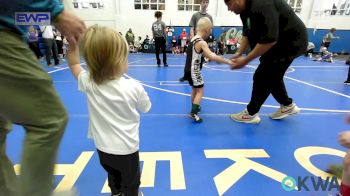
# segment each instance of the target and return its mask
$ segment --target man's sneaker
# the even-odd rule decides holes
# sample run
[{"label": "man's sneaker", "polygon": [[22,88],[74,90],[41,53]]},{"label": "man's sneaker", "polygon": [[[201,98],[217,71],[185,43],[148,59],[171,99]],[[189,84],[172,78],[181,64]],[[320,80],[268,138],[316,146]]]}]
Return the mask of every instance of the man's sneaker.
[{"label": "man's sneaker", "polygon": [[285,106],[281,105],[279,109],[275,112],[270,115],[270,118],[275,119],[282,119],[289,116],[289,115],[293,115],[298,113],[300,112],[300,108],[297,107],[296,104],[293,103],[288,106]]},{"label": "man's sneaker", "polygon": [[345,86],[346,85],[350,85],[350,81],[349,80],[345,80],[347,81],[344,81]]},{"label": "man's sneaker", "polygon": [[245,109],[239,113],[233,114],[230,115],[230,118],[235,121],[240,122],[246,123],[257,124],[261,121],[260,117],[257,114],[253,115],[249,115],[248,111],[246,110],[248,109]]},{"label": "man's sneaker", "polygon": [[203,121],[202,118],[200,118],[198,114],[196,114],[190,113],[189,116],[191,118],[195,121],[193,122],[200,123]]},{"label": "man's sneaker", "polygon": [[168,67],[168,64],[166,63],[165,62],[164,67]]}]

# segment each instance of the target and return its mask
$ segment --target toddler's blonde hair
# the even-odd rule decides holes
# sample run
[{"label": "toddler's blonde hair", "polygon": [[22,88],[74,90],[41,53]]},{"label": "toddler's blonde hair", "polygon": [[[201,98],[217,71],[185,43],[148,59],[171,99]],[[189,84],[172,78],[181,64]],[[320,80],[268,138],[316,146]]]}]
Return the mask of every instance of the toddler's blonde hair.
[{"label": "toddler's blonde hair", "polygon": [[88,70],[89,70],[91,79],[97,84],[102,84],[107,81],[115,79],[121,77],[124,72],[124,67],[127,63],[128,52],[128,48],[126,43],[122,36],[116,31],[110,28],[106,27],[100,27],[96,25],[89,27],[82,37],[82,44],[81,44],[83,55],[87,63]]}]

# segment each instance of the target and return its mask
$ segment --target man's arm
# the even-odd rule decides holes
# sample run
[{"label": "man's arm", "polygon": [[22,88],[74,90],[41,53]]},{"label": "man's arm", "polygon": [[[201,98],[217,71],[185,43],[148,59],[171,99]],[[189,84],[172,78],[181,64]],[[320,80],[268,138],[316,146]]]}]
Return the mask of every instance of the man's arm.
[{"label": "man's arm", "polygon": [[277,42],[274,42],[270,43],[266,43],[262,44],[258,43],[254,48],[247,56],[237,57],[233,59],[232,58],[233,64],[234,65],[230,67],[233,69],[238,69],[243,67],[249,63],[249,62],[265,53],[274,46]]},{"label": "man's arm", "polygon": [[254,48],[247,56],[246,58],[248,62],[247,63],[258,57],[263,55],[265,53],[275,45],[278,42],[274,41],[276,42],[268,43],[260,44],[258,43]]}]

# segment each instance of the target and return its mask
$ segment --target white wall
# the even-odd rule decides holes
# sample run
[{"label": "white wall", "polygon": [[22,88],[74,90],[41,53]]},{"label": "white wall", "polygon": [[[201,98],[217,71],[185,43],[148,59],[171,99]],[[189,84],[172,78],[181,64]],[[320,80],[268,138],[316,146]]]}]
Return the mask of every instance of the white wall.
[{"label": "white wall", "polygon": [[350,16],[317,16],[316,17],[315,12],[321,12],[325,9],[331,9],[334,0],[321,0],[303,0],[302,8],[302,12],[300,16],[308,28],[323,29],[329,29],[334,27],[335,28],[341,30],[350,30]]},{"label": "white wall", "polygon": [[[136,36],[140,36],[144,37],[146,34],[151,35],[151,24],[155,21],[154,14],[154,10],[134,10],[134,0],[104,0],[105,4],[105,9],[86,9],[88,10],[74,9],[74,10],[88,25],[97,24],[115,28],[124,34],[131,27]],[[308,28],[329,29],[333,27],[339,29],[350,30],[350,16],[343,17],[341,16],[331,16],[333,17],[320,16],[316,17],[313,13],[328,2],[330,0],[303,0],[302,11],[299,16],[304,22]],[[216,26],[241,26],[242,24],[238,15],[228,11],[226,6],[223,0],[210,0],[208,11],[213,17],[215,27]],[[163,21],[168,25],[177,26],[188,26],[191,17],[194,12],[178,11],[177,6],[178,0],[166,0],[165,10],[163,12]],[[72,4],[72,0],[65,0],[68,5]]]},{"label": "white wall", "polygon": [[104,0],[105,4],[105,5],[104,9],[73,9],[73,5],[72,4],[73,0],[64,0],[64,4],[66,8],[74,12],[83,20],[84,20],[88,27],[92,25],[97,24],[110,27],[115,29],[115,21],[116,1],[114,0]]}]

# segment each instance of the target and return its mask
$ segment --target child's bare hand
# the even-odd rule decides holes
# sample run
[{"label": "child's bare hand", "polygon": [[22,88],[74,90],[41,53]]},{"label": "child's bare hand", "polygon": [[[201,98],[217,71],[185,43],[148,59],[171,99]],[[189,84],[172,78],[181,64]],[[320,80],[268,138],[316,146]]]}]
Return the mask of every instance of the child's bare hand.
[{"label": "child's bare hand", "polygon": [[235,69],[233,68],[234,64],[232,60],[233,59],[227,59],[228,63],[229,64],[231,69]]},{"label": "child's bare hand", "polygon": [[347,131],[340,133],[338,137],[338,140],[339,144],[346,148],[350,148],[350,131]]}]

